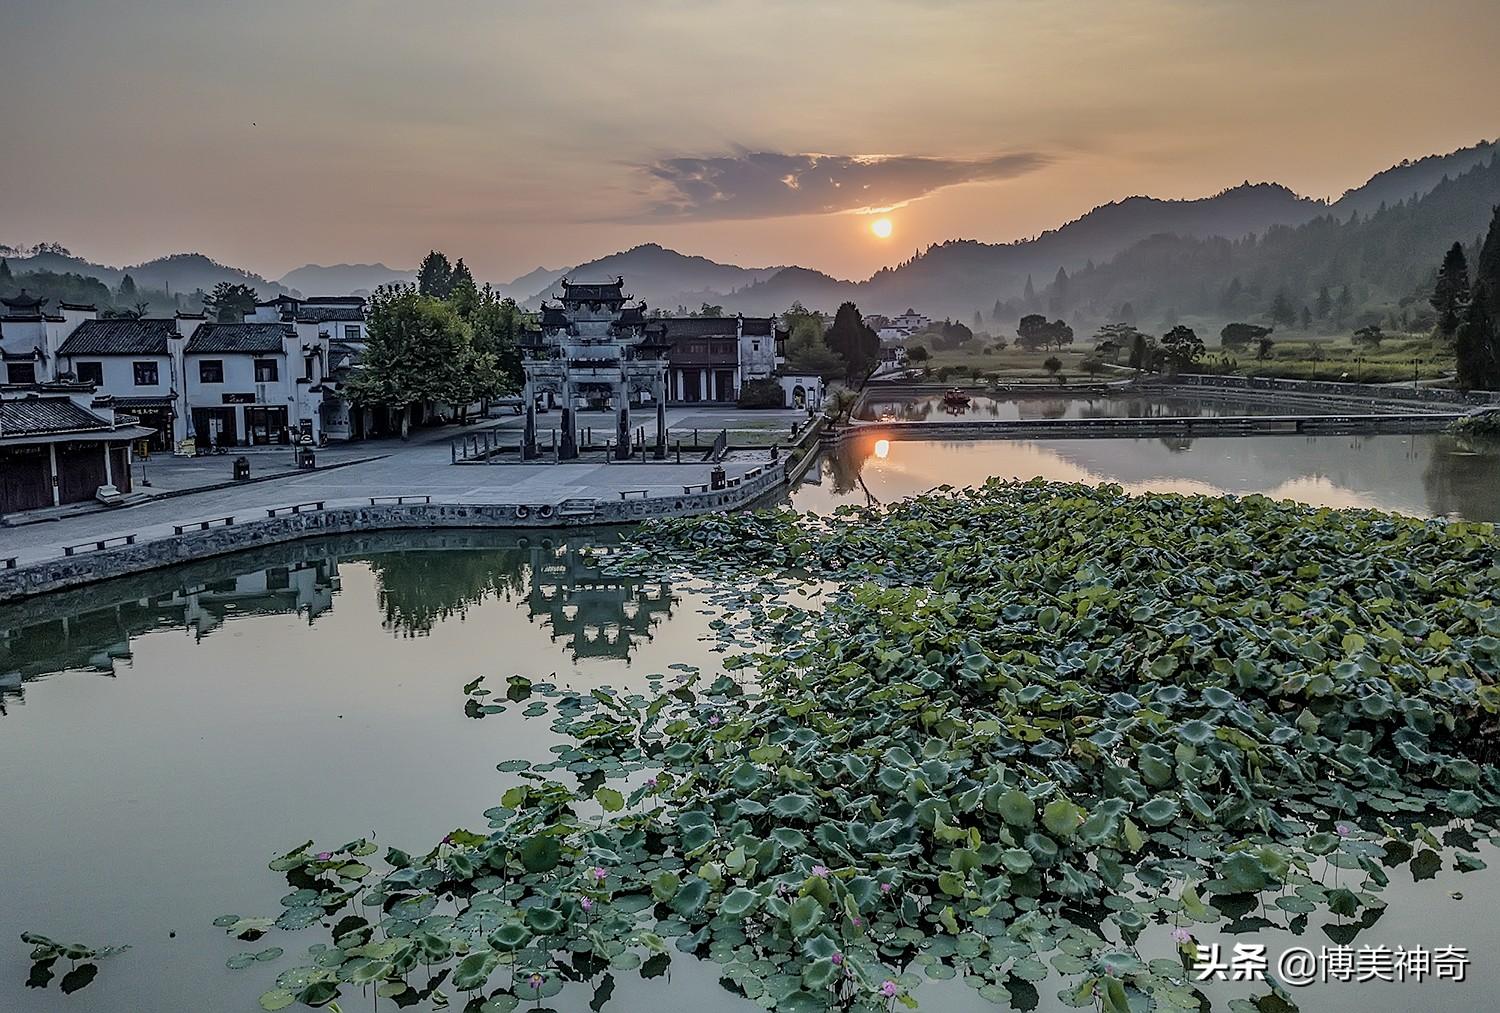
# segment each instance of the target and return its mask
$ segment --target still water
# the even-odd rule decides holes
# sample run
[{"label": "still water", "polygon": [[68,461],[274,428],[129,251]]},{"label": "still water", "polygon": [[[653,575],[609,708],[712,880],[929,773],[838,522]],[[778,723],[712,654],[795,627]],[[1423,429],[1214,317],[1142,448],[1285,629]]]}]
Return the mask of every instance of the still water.
[{"label": "still water", "polygon": [[1132,493],[1262,494],[1321,506],[1375,508],[1420,516],[1500,522],[1500,441],[1447,434],[1023,440],[898,440],[868,434],[846,440],[817,463],[791,497],[797,509],[826,512],[843,503],[887,502],[947,484],[959,487],[981,483],[990,476],[1120,485]]},{"label": "still water", "polygon": [[[462,685],[481,674],[494,684],[515,673],[577,689],[604,684],[639,689],[677,661],[722,670],[711,623],[718,614],[700,585],[607,578],[579,552],[622,536],[592,532],[559,539],[442,532],[360,536],[299,543],[156,572],[0,608],[0,857],[0,1011],[252,1011],[273,978],[327,932],[273,933],[254,945],[231,939],[209,923],[219,914],[274,915],[286,885],[265,861],[309,838],[334,844],[373,833],[381,844],[420,850],[456,826],[485,827],[481,815],[515,779],[494,769],[503,759],[547,760],[556,741],[545,720],[526,721],[517,709],[479,722],[464,717]],[[1131,489],[1268,493],[1319,502],[1488,519],[1500,513],[1496,453],[1444,436],[1239,439],[854,443],[822,462],[792,499],[801,509],[894,498],[944,483],[967,484],[992,474],[1118,482]],[[1334,984],[1297,990],[1303,1010],[1466,1010],[1489,1007],[1500,977],[1488,955],[1500,941],[1500,929],[1487,915],[1500,900],[1500,879],[1488,870],[1459,876],[1448,861],[1436,880],[1415,884],[1404,865],[1391,870],[1390,910],[1357,941],[1390,946],[1467,946],[1477,959],[1465,984]],[[712,967],[675,954],[669,983],[621,976],[611,1010],[756,1010],[718,986]],[[132,950],[103,962],[96,982],[73,996],[27,989],[26,929],[89,945],[131,944]],[[974,1011],[993,1008],[958,981],[928,983],[918,992],[925,1009]],[[1259,927],[1252,938],[1270,949],[1328,943],[1315,921],[1305,936]],[[231,972],[227,957],[271,945],[286,947],[282,960]],[[1139,943],[1147,958],[1171,954],[1165,928],[1151,927]],[[567,991],[549,1002],[557,1010],[583,1013],[590,994]],[[1042,1010],[1060,1010],[1056,975],[1040,984]],[[1246,940],[1205,928],[1203,942]],[[1237,991],[1214,986],[1217,1010]]]}]

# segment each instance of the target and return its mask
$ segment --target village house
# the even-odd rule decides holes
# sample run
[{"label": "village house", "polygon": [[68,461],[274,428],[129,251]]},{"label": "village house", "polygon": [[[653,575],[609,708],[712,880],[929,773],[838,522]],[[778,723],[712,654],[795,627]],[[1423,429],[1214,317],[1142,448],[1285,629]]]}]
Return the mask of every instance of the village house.
[{"label": "village house", "polygon": [[116,412],[108,398],[96,399],[91,383],[0,384],[0,514],[62,505],[94,499],[103,489],[125,494],[131,491],[131,443],[151,434],[130,415]]}]

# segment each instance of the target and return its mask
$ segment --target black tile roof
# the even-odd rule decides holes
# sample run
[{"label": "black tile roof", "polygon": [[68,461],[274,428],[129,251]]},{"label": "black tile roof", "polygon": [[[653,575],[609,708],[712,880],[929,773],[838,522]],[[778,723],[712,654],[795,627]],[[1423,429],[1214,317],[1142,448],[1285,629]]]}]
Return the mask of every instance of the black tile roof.
[{"label": "black tile roof", "polygon": [[38,312],[50,300],[30,295],[27,290],[22,289],[20,293],[11,298],[0,299],[0,303],[13,310],[19,311]]},{"label": "black tile roof", "polygon": [[549,306],[543,306],[541,324],[542,328],[564,328],[569,326],[568,317],[562,308]]},{"label": "black tile roof", "polygon": [[762,336],[770,336],[773,332],[774,327],[773,318],[767,317],[744,317],[743,322],[743,333],[747,335]]},{"label": "black tile roof", "polygon": [[284,348],[283,339],[296,333],[289,324],[260,322],[252,323],[220,323],[212,322],[198,325],[186,347],[186,353],[248,354],[281,352]]},{"label": "black tile roof", "polygon": [[361,322],[366,318],[362,306],[304,306],[295,310],[294,319],[298,322],[320,323],[327,322]]},{"label": "black tile roof", "polygon": [[87,355],[136,355],[149,354],[164,355],[168,353],[168,338],[177,334],[175,322],[169,319],[132,319],[89,320],[81,323],[59,348],[59,354],[66,356]]},{"label": "black tile roof", "polygon": [[107,420],[85,409],[66,396],[48,397],[34,395],[21,398],[0,400],[0,437],[9,438],[84,431],[108,430],[112,427]]},{"label": "black tile roof", "polygon": [[619,278],[615,281],[608,283],[572,283],[565,279],[559,281],[564,291],[562,297],[567,302],[618,302],[624,300],[623,289],[623,278]]},{"label": "black tile roof", "polygon": [[699,337],[710,336],[733,337],[738,335],[738,319],[733,317],[675,317],[662,319],[653,322],[662,324],[667,338],[673,340],[688,337]]},{"label": "black tile roof", "polygon": [[88,312],[97,312],[97,307],[92,304],[76,304],[65,302],[58,302],[58,308],[68,310]]},{"label": "black tile roof", "polygon": [[366,301],[365,297],[353,295],[349,296],[322,296],[305,298],[299,301],[305,306],[312,304],[337,305],[349,306],[351,305],[363,307]]}]

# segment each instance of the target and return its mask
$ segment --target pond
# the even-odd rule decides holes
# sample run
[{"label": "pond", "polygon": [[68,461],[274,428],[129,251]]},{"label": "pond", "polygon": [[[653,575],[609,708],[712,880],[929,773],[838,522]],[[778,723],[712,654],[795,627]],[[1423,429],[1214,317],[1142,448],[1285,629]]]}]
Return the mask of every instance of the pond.
[{"label": "pond", "polygon": [[1500,522],[1500,440],[1444,434],[1012,440],[898,440],[870,434],[847,439],[812,468],[791,497],[795,508],[826,513],[841,503],[889,502],[946,484],[962,487],[996,477],[1119,484],[1128,492],[1166,492],[1243,495],[1253,493],[1329,507],[1370,507],[1424,517],[1436,516]]},{"label": "pond", "polygon": [[947,406],[941,393],[867,392],[857,417],[867,420],[902,421],[1004,421],[1112,418],[1222,417],[1257,415],[1310,415],[1335,413],[1338,409],[1310,400],[1297,402],[1295,406],[1268,400],[1233,396],[1147,395],[1095,397],[1079,396],[1060,390],[996,397],[976,391],[966,391],[971,399],[966,408]]},{"label": "pond", "polygon": [[[611,577],[585,550],[619,542],[619,532],[584,532],[564,538],[452,532],[375,535],[304,542],[147,574],[0,608],[0,852],[8,863],[0,895],[0,1008],[8,1010],[253,1010],[274,976],[327,931],[274,932],[258,942],[238,942],[210,923],[225,912],[275,916],[286,885],[265,863],[309,837],[321,843],[371,836],[381,845],[420,850],[458,826],[484,831],[483,815],[516,780],[494,768],[499,760],[549,761],[561,739],[544,720],[528,720],[518,706],[480,722],[465,716],[465,686],[480,675],[500,684],[512,673],[582,692],[601,686],[640,691],[682,664],[723,672],[723,604],[706,582]],[[1182,447],[1151,440],[902,443],[845,447],[793,495],[794,506],[820,509],[865,496],[858,479],[882,500],[997,473],[1120,482],[1133,489],[1269,492],[1319,502],[1485,518],[1496,511],[1495,469],[1473,478],[1447,437],[1203,439]],[[1390,870],[1389,911],[1359,937],[1361,945],[1465,947],[1482,958],[1500,939],[1489,912],[1500,899],[1500,882],[1489,870],[1458,876],[1444,848],[1444,870],[1420,883],[1399,863]],[[1481,958],[1463,983],[1314,985],[1295,994],[1306,1010],[1425,1009],[1454,1012],[1482,1007],[1500,984],[1500,970]],[[609,1009],[752,1010],[761,1007],[721,988],[715,966],[676,955],[668,978],[621,974]],[[133,947],[105,962],[95,983],[70,997],[24,987],[29,963],[17,936],[30,929],[62,940]],[[997,1008],[960,982],[937,980],[920,989],[923,1009],[974,1011]],[[1229,944],[1246,939],[1280,949],[1329,941],[1256,924],[1249,935],[1203,935]],[[287,950],[282,959],[230,971],[225,960],[273,945]],[[1150,925],[1138,941],[1143,954],[1171,955],[1167,926]],[[546,1008],[583,1013],[591,994],[570,987]],[[1041,1010],[1059,1010],[1060,975],[1038,982]],[[1213,992],[1219,1003],[1245,990],[1223,984]]]}]

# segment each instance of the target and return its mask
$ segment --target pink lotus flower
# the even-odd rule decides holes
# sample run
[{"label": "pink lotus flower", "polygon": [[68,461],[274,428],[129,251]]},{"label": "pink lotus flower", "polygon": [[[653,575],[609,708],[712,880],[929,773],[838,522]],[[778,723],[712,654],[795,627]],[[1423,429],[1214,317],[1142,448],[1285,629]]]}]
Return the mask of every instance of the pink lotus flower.
[{"label": "pink lotus flower", "polygon": [[1353,834],[1353,829],[1348,823],[1337,823],[1335,828],[1339,837],[1344,838],[1348,838]]},{"label": "pink lotus flower", "polygon": [[862,927],[863,923],[862,918],[858,916],[854,916],[851,920],[853,926],[857,928]]},{"label": "pink lotus flower", "polygon": [[844,960],[843,954],[839,951],[835,951],[831,957],[831,962],[835,965],[842,965]]},{"label": "pink lotus flower", "polygon": [[811,873],[814,877],[825,878],[829,875],[829,869],[825,866],[821,864],[817,864],[812,867]]},{"label": "pink lotus flower", "polygon": [[885,980],[880,987],[880,991],[882,995],[888,998],[895,997],[898,992],[898,987],[892,980]]},{"label": "pink lotus flower", "polygon": [[533,989],[538,988],[543,984],[544,980],[543,976],[540,974],[534,973],[528,978],[528,982]]},{"label": "pink lotus flower", "polygon": [[601,867],[596,867],[592,870],[592,874],[596,882],[602,881],[606,879],[608,875],[607,870]]},{"label": "pink lotus flower", "polygon": [[720,719],[718,715],[711,715],[708,720],[709,724],[712,726],[716,726],[720,723]]},{"label": "pink lotus flower", "polygon": [[581,900],[582,909],[586,912],[590,911],[593,905],[592,899],[586,897]]},{"label": "pink lotus flower", "polygon": [[332,857],[332,852],[321,852],[316,856],[319,861],[330,861]]},{"label": "pink lotus flower", "polygon": [[1172,935],[1173,940],[1180,944],[1186,943],[1191,941],[1193,937],[1190,931],[1184,928],[1178,927],[1173,930]]},{"label": "pink lotus flower", "polygon": [[892,889],[892,885],[889,883],[880,883],[880,890],[882,894],[889,894]]}]

